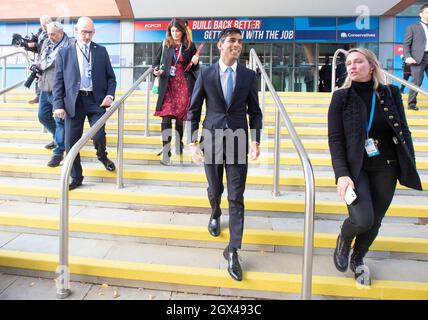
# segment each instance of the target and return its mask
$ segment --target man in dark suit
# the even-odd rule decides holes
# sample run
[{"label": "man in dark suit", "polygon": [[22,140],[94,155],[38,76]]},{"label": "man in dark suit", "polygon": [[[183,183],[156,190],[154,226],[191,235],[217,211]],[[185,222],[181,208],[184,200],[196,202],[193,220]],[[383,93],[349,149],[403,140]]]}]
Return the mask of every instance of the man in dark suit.
[{"label": "man in dark suit", "polygon": [[[65,141],[67,152],[81,138],[83,131],[85,118],[87,117],[91,126],[95,124],[105,113],[105,108],[110,107],[113,101],[116,87],[116,80],[108,54],[105,48],[92,42],[92,38],[95,32],[93,21],[86,17],[80,17],[75,28],[77,39],[76,44],[63,49],[57,55],[55,69],[55,81],[53,91],[53,107],[55,115],[65,120]],[[108,171],[115,171],[115,164],[107,158],[105,128],[103,126],[93,138],[93,144],[97,151],[97,156]],[[69,186],[70,191],[82,185],[83,177],[79,153],[74,162],[71,173],[72,181]]]},{"label": "man in dark suit", "polygon": [[[229,209],[229,221],[230,241],[223,254],[228,263],[228,271],[232,278],[238,281],[242,281],[242,271],[238,258],[237,249],[241,248],[244,223],[244,201],[243,196],[245,188],[247,172],[248,130],[247,114],[248,114],[252,140],[250,150],[251,159],[257,159],[260,153],[259,147],[262,124],[262,115],[258,101],[258,92],[255,72],[237,63],[242,49],[242,38],[241,31],[236,28],[227,28],[220,33],[217,45],[220,52],[220,58],[218,62],[201,71],[195,85],[187,119],[191,124],[192,141],[190,145],[193,161],[197,163],[204,162],[205,171],[208,182],[208,196],[212,210],[208,228],[210,234],[217,237],[220,233],[221,197],[224,189],[223,182],[223,173],[226,169]],[[206,112],[200,146],[197,141],[199,124],[204,99],[206,103]]]},{"label": "man in dark suit", "polygon": [[[420,12],[421,21],[408,27],[406,31],[403,47],[405,62],[411,65],[412,83],[418,86],[421,86],[423,81],[424,73],[428,74],[428,4],[426,4],[421,7]],[[408,101],[408,109],[419,110],[417,106],[417,92],[410,90]]]}]

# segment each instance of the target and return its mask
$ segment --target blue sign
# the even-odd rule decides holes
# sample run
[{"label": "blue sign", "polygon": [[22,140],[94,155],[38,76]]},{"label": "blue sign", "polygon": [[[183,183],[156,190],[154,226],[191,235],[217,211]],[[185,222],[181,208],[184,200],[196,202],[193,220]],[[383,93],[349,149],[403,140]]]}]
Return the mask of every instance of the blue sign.
[{"label": "blue sign", "polygon": [[336,18],[318,18],[300,17],[296,17],[295,20],[295,37],[296,41],[301,42],[336,42]]},{"label": "blue sign", "polygon": [[369,17],[365,18],[358,17],[354,18],[338,18],[337,41],[340,42],[379,42],[379,19],[376,17]]}]

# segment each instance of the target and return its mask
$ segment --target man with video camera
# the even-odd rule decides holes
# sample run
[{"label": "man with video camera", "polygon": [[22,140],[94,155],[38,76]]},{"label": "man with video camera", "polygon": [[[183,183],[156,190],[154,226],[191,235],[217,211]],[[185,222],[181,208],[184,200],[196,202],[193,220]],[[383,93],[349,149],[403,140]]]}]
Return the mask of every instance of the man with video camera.
[{"label": "man with video camera", "polygon": [[[46,28],[47,24],[51,23],[52,21],[51,17],[47,16],[42,16],[40,19],[40,27],[36,35],[32,34],[29,36],[23,37],[19,34],[13,34],[12,40],[12,44],[18,47],[22,47],[24,50],[29,51],[34,53],[36,58],[33,60],[37,63],[43,42],[47,39],[47,30]],[[35,93],[36,91],[36,97],[27,102],[31,104],[38,103],[39,99],[39,93],[38,84],[36,81]],[[47,148],[54,147],[48,145]],[[33,72],[35,70],[30,70]]]},{"label": "man with video camera", "polygon": [[75,39],[67,36],[63,29],[63,25],[58,22],[52,22],[47,25],[47,33],[48,37],[43,43],[40,50],[39,64],[34,67],[39,71],[32,71],[39,73],[39,86],[40,92],[38,116],[40,122],[53,136],[54,144],[53,155],[47,165],[51,167],[59,166],[63,158],[63,154],[65,150],[64,139],[64,121],[58,117],[53,117],[52,93],[55,77],[55,59],[59,50],[75,43]]}]

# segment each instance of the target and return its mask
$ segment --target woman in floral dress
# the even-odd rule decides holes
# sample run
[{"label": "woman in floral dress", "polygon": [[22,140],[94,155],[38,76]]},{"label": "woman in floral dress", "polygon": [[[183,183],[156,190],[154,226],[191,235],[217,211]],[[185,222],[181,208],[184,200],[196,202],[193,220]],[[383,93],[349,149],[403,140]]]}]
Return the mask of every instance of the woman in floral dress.
[{"label": "woman in floral dress", "polygon": [[[190,41],[187,27],[184,20],[173,18],[169,24],[167,30],[166,38],[158,52],[153,64],[153,72],[154,76],[159,77],[159,95],[154,115],[162,118],[161,126],[163,147],[160,153],[161,157],[160,164],[170,165],[172,130],[172,120],[175,119],[176,142],[176,154],[182,154],[183,150],[183,124],[186,119],[188,109],[194,84],[196,79],[194,73],[199,68],[199,57],[196,53],[196,49],[194,43]],[[189,71],[184,70],[191,61],[193,64]]]}]

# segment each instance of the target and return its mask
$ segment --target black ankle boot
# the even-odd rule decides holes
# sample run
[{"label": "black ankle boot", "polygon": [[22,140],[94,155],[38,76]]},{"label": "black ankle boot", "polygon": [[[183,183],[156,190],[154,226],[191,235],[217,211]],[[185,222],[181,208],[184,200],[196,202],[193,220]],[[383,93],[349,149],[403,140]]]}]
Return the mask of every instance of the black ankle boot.
[{"label": "black ankle boot", "polygon": [[171,136],[172,130],[172,124],[169,122],[163,122],[161,123],[162,137],[162,143],[163,147],[161,151],[157,154],[162,156],[161,157],[160,163],[164,165],[170,165],[171,161],[170,159],[171,157],[171,146],[172,134]]},{"label": "black ankle boot", "polygon": [[183,139],[184,129],[183,124],[181,124],[177,123],[177,119],[175,124],[176,136],[175,135],[176,142],[176,149],[175,153],[178,155],[182,155],[184,146],[182,141]]},{"label": "black ankle boot", "polygon": [[342,272],[346,272],[348,268],[348,264],[349,256],[352,240],[344,239],[340,233],[337,239],[337,241],[336,248],[334,252],[334,262],[335,266],[338,270]]},{"label": "black ankle boot", "polygon": [[354,248],[350,261],[350,268],[354,274],[355,279],[357,280],[359,284],[364,285],[371,285],[370,271],[367,265],[365,265],[363,259],[366,253],[367,252],[364,252]]}]

